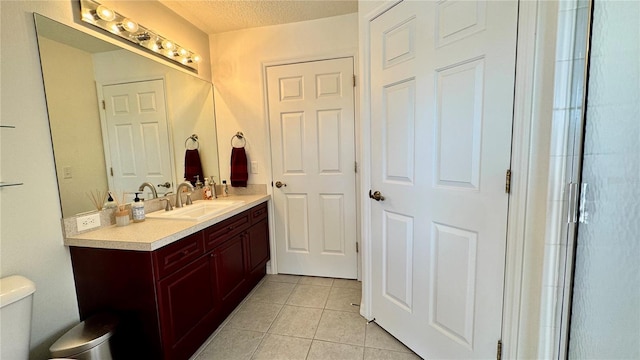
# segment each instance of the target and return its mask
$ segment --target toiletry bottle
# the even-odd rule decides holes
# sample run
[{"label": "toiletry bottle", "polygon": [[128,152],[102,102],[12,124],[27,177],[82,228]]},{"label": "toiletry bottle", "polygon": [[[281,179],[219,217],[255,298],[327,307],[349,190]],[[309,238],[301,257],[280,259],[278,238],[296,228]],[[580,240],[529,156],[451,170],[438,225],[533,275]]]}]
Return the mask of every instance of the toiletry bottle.
[{"label": "toiletry bottle", "polygon": [[203,187],[203,183],[200,180],[199,174],[194,177],[196,178],[195,187],[197,189],[199,189]]},{"label": "toiletry bottle", "polygon": [[211,176],[210,179],[210,184],[212,192],[212,198],[215,199],[217,198],[216,184],[215,181],[214,176]]},{"label": "toiletry bottle", "polygon": [[145,211],[143,199],[140,199],[138,196],[139,193],[135,193],[136,196],[135,196],[133,204],[131,206],[132,210],[133,220],[135,222],[141,222],[145,220]]},{"label": "toiletry bottle", "polygon": [[227,197],[229,194],[228,186],[226,180],[223,180],[222,183],[223,187],[222,191],[222,195],[223,197]]},{"label": "toiletry bottle", "polygon": [[206,200],[211,200],[212,198],[212,193],[211,186],[208,180],[208,179],[205,178],[205,184],[203,188],[203,198]]},{"label": "toiletry bottle", "polygon": [[115,208],[118,206],[112,197],[111,194],[108,194],[108,198],[103,207],[104,209],[108,209]]}]

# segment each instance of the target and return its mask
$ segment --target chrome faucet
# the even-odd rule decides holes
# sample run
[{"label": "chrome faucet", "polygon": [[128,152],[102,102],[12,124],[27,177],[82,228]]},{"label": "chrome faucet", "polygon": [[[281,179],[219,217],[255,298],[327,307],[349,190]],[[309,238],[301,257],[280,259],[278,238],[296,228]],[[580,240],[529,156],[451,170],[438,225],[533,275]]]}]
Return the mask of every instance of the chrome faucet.
[{"label": "chrome faucet", "polygon": [[158,196],[158,195],[154,185],[149,182],[143,182],[145,183],[141,184],[138,190],[141,191],[143,191],[145,187],[149,187],[152,193],[154,199],[159,197]]},{"label": "chrome faucet", "polygon": [[183,187],[187,187],[190,191],[194,192],[194,188],[193,186],[190,182],[186,181],[177,186],[176,191],[176,199],[175,208],[179,208],[183,207],[181,193]]}]

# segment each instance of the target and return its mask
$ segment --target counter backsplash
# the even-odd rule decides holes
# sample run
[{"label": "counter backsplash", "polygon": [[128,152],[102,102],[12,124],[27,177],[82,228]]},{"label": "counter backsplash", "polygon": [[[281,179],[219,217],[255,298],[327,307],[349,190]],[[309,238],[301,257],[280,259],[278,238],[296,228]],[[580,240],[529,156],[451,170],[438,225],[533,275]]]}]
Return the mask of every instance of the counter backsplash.
[{"label": "counter backsplash", "polygon": [[[62,219],[62,225],[63,235],[67,237],[113,225],[115,224],[115,214],[116,208],[80,214],[69,218]],[[258,195],[267,193],[267,189],[266,184],[248,184],[248,187],[233,187],[229,186],[229,195]],[[77,218],[98,212],[100,215],[100,226],[84,231],[79,232],[77,229]],[[153,199],[145,200],[145,213],[148,213],[164,209],[164,203],[159,199]],[[191,197],[193,201],[203,199],[202,193],[202,189],[197,189],[192,193]],[[222,193],[222,185],[216,185],[216,191],[218,198],[222,198],[220,194]],[[166,198],[170,199],[171,203],[175,205],[175,193],[161,198]],[[129,204],[126,209],[131,209]]]}]

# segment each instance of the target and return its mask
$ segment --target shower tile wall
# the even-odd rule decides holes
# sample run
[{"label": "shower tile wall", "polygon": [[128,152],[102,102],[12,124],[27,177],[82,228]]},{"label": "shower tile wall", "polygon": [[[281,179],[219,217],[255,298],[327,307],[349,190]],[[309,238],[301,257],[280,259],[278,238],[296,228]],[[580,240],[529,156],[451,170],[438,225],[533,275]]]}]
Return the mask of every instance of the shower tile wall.
[{"label": "shower tile wall", "polygon": [[549,186],[547,197],[547,226],[545,240],[545,252],[543,282],[539,356],[543,358],[558,358],[558,338],[561,326],[562,294],[564,287],[565,260],[568,246],[567,229],[568,184],[577,173],[575,167],[577,157],[574,153],[576,140],[581,131],[580,127],[582,108],[583,78],[585,58],[588,2],[581,0],[559,1],[556,53],[553,114],[551,134],[550,153]]}]

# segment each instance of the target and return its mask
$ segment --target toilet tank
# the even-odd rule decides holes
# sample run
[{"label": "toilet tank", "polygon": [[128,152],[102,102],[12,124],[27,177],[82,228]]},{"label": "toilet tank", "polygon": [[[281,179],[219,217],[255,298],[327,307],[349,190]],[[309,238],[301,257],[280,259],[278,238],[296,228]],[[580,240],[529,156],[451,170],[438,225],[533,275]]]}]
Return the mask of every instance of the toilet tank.
[{"label": "toilet tank", "polygon": [[30,280],[24,277],[15,275],[0,279],[0,359],[29,359],[32,306],[33,293],[35,292],[35,284]]}]

